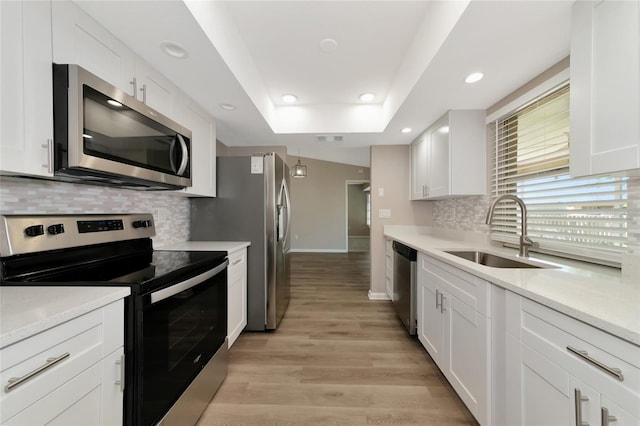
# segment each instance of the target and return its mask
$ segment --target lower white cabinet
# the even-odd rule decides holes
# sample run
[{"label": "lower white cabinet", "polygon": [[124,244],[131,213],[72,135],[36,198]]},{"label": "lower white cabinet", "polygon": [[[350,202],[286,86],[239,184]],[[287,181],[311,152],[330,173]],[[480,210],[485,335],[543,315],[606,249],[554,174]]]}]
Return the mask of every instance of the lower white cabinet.
[{"label": "lower white cabinet", "polygon": [[505,402],[506,424],[533,425],[591,425],[640,426],[640,348],[576,320],[512,293],[507,294],[506,390],[507,398]]},{"label": "lower white cabinet", "polygon": [[393,276],[394,273],[393,268],[393,257],[394,259],[393,250],[393,241],[388,238],[385,242],[385,286],[387,295],[390,300],[394,300],[393,291],[394,293]]},{"label": "lower white cabinet", "polygon": [[229,253],[228,280],[228,347],[230,348],[247,324],[247,249],[243,248],[237,251]]},{"label": "lower white cabinet", "polygon": [[123,385],[122,380],[124,369],[123,347],[124,341],[124,303],[121,299],[102,308],[95,310],[6,347],[0,351],[0,375],[2,383],[0,398],[0,425],[32,425],[39,424],[62,425],[122,425],[123,409]]},{"label": "lower white cabinet", "polygon": [[417,331],[419,339],[459,396],[480,424],[491,424],[491,321],[489,315],[489,298],[491,287],[489,283],[421,253],[418,258],[418,324]]}]

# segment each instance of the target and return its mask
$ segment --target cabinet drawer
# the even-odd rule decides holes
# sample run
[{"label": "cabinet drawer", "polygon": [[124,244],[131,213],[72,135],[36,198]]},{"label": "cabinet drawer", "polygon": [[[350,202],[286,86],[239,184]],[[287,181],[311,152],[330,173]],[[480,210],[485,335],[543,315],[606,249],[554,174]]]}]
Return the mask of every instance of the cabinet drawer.
[{"label": "cabinet drawer", "polygon": [[4,425],[34,425],[38,424],[57,425],[100,425],[101,368],[100,364],[96,364],[41,399],[28,409],[21,412],[8,420]]},{"label": "cabinet drawer", "polygon": [[[89,313],[2,349],[0,356],[0,373],[2,388],[0,395],[0,424],[6,420],[68,381],[100,360],[103,355],[103,310],[101,309]],[[62,357],[68,353],[69,355],[9,391],[7,386],[11,378],[21,378],[47,364],[48,360]]]},{"label": "cabinet drawer", "polygon": [[242,271],[246,269],[246,248],[229,254],[228,256],[229,260],[228,273],[230,275],[233,273],[237,273],[236,271]]},{"label": "cabinet drawer", "polygon": [[[523,298],[521,314],[521,337],[522,341],[576,377],[604,393],[619,398],[623,406],[635,407],[635,412],[640,415],[640,367],[640,347],[632,344],[537,303]],[[620,369],[622,376],[621,381],[605,369]],[[569,348],[587,353],[583,356],[572,352]]]},{"label": "cabinet drawer", "polygon": [[489,319],[491,315],[490,298],[491,284],[481,279],[431,257],[421,254],[419,257],[419,267],[440,278],[447,284],[445,290],[449,292],[458,299]]}]

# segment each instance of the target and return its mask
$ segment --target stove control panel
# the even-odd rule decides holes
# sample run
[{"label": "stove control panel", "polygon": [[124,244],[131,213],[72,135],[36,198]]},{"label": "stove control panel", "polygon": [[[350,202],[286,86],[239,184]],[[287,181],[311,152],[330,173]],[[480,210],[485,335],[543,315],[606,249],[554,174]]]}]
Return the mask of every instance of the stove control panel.
[{"label": "stove control panel", "polygon": [[6,257],[18,254],[32,253],[120,241],[152,237],[156,234],[152,214],[96,214],[74,215],[17,215],[0,215],[0,257]]},{"label": "stove control panel", "polygon": [[123,230],[124,228],[123,220],[119,219],[114,220],[104,220],[78,221],[77,224],[79,233],[99,232],[110,231],[114,231]]}]

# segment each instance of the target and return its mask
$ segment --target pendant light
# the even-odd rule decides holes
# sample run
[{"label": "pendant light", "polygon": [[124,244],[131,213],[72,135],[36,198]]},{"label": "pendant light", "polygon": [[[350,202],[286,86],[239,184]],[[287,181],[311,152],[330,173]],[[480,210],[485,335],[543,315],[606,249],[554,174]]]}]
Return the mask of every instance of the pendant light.
[{"label": "pendant light", "polygon": [[302,164],[300,158],[300,149],[299,152],[299,156],[296,166],[295,164],[291,173],[293,178],[305,178],[307,175],[307,166]]}]

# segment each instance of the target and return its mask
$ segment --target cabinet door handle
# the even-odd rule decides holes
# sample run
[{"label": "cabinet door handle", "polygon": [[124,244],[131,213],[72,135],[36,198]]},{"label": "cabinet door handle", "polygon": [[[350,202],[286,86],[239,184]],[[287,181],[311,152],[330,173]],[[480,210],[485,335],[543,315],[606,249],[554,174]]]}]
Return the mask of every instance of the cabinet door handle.
[{"label": "cabinet door handle", "polygon": [[440,294],[439,290],[436,289],[436,293],[435,297],[436,301],[436,309],[441,309],[440,304]]},{"label": "cabinet door handle", "polygon": [[143,96],[142,101],[145,105],[147,102],[146,98],[147,98],[146,84],[143,84],[142,88],[139,90],[141,91]]},{"label": "cabinet door handle", "polygon": [[617,418],[614,416],[610,416],[609,413],[608,409],[604,407],[601,407],[601,426],[609,426],[611,421],[612,422],[617,422]]},{"label": "cabinet door handle", "polygon": [[48,159],[47,164],[43,164],[42,167],[47,169],[49,174],[53,173],[53,164],[54,160],[53,155],[54,154],[53,150],[54,148],[53,139],[47,139],[47,143],[42,145],[42,148],[46,148],[47,150],[47,157]]},{"label": "cabinet door handle", "polygon": [[125,356],[126,355],[122,354],[119,360],[115,361],[115,364],[120,366],[120,379],[115,381],[114,384],[119,385],[120,387],[120,391],[123,392],[125,387]]},{"label": "cabinet door handle", "polygon": [[441,313],[445,313],[443,312],[447,309],[444,308],[444,303],[446,299],[446,298],[441,291],[440,296],[440,309]]},{"label": "cabinet door handle", "polygon": [[575,415],[576,423],[575,421],[576,426],[589,426],[589,422],[582,422],[582,403],[587,401],[590,399],[586,396],[583,396],[580,389],[576,388],[575,387],[574,392]]},{"label": "cabinet door handle", "polygon": [[610,367],[599,361],[590,356],[587,351],[577,349],[571,346],[567,346],[566,349],[573,354],[593,365],[605,372],[616,378],[620,381],[624,381],[624,377],[620,369],[616,368]]},{"label": "cabinet door handle", "polygon": [[7,385],[5,387],[5,392],[9,392],[22,384],[26,382],[50,368],[61,361],[69,357],[71,353],[67,352],[57,357],[47,359],[45,364],[35,369],[23,376],[18,378],[14,377],[10,378]]},{"label": "cabinet door handle", "polygon": [[136,97],[137,91],[137,80],[134,76],[130,82],[130,83],[133,87],[133,96]]}]

